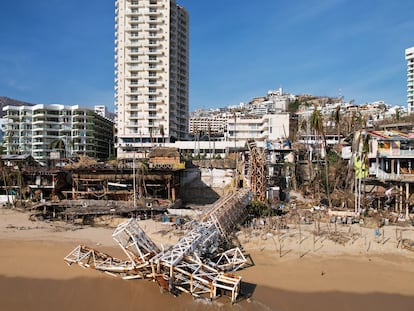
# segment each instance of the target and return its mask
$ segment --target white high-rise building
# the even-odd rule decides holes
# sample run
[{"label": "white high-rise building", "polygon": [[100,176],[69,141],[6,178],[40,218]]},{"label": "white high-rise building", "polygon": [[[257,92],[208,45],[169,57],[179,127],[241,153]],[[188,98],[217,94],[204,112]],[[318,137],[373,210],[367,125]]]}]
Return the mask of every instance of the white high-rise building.
[{"label": "white high-rise building", "polygon": [[410,47],[412,48],[407,48],[405,51],[405,58],[407,62],[407,106],[408,114],[414,112],[414,47]]},{"label": "white high-rise building", "polygon": [[8,105],[3,107],[2,127],[3,133],[3,144],[4,150],[8,155],[17,154],[30,154],[36,160],[45,165],[49,163],[53,153],[58,153],[60,158],[76,157],[81,155],[96,158],[101,160],[105,160],[112,155],[111,147],[113,143],[114,132],[113,128],[114,122],[100,115],[89,108],[83,108],[77,105],[71,106],[67,106],[56,104],[48,105],[38,104],[27,106],[16,106]]},{"label": "white high-rise building", "polygon": [[135,156],[139,156],[139,152],[152,146],[184,138],[188,131],[189,105],[189,19],[187,11],[173,0],[116,0],[115,79],[115,95],[117,134],[117,145],[118,158],[131,158]]}]

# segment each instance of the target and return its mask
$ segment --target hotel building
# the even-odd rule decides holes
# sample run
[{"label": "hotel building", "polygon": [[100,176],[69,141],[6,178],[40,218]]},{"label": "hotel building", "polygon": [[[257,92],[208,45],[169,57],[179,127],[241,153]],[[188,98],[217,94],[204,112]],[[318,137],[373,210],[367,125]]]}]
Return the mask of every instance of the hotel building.
[{"label": "hotel building", "polygon": [[2,127],[3,133],[3,144],[6,154],[28,154],[32,155],[34,159],[45,165],[48,165],[50,158],[54,159],[72,157],[82,155],[96,158],[101,160],[105,160],[112,154],[111,147],[113,143],[113,128],[114,122],[98,114],[92,109],[82,108],[77,105],[72,106],[56,105],[58,104],[48,105],[39,104],[31,106],[7,106],[3,107]]},{"label": "hotel building", "polygon": [[189,15],[184,8],[176,4],[175,0],[116,0],[115,61],[115,95],[117,138],[116,146],[118,158],[131,158],[139,155],[141,151],[154,145],[182,139],[186,136],[188,130],[189,108]]},{"label": "hotel building", "polygon": [[407,62],[407,104],[408,114],[414,112],[414,47],[410,47],[412,48],[407,48],[405,51],[405,58]]}]

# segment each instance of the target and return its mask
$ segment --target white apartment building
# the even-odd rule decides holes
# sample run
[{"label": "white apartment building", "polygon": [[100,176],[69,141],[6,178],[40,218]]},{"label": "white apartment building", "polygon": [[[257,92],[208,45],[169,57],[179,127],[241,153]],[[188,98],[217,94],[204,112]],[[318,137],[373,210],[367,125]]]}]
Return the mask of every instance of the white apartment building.
[{"label": "white apartment building", "polygon": [[106,106],[102,105],[95,105],[94,108],[95,113],[96,113],[104,117],[109,118],[109,113]]},{"label": "white apartment building", "polygon": [[291,94],[284,93],[282,87],[277,90],[269,90],[266,96],[254,98],[252,100],[246,108],[250,109],[250,113],[257,115],[278,113],[287,111],[290,102],[295,100],[295,96]]},{"label": "white apartment building", "polygon": [[184,8],[176,4],[175,0],[116,0],[115,77],[115,96],[117,135],[117,158],[131,158],[142,149],[150,147],[155,144],[182,139],[188,134],[189,103],[189,16]]},{"label": "white apartment building", "polygon": [[3,107],[2,127],[3,133],[3,144],[7,154],[28,154],[32,155],[34,159],[46,165],[52,157],[56,157],[56,152],[59,157],[70,157],[78,155],[84,155],[103,160],[108,158],[111,154],[111,147],[113,143],[113,122],[110,120],[95,113],[93,109],[82,108],[77,105],[72,106],[56,105],[47,105],[40,104],[31,106],[7,106]]},{"label": "white apartment building", "polygon": [[408,114],[411,114],[414,110],[414,47],[410,47],[405,50],[405,58],[407,62],[407,106]]},{"label": "white apartment building", "polygon": [[263,141],[274,141],[289,138],[289,113],[279,113],[277,114],[269,114],[258,117],[246,117],[238,116],[235,118],[230,118],[228,119],[226,140],[233,141],[243,141],[245,142],[250,139],[253,139],[258,142]]},{"label": "white apartment building", "polygon": [[201,133],[204,134],[224,135],[227,130],[227,116],[220,114],[215,115],[205,116],[191,117],[189,123],[189,129],[190,133],[195,134]]}]

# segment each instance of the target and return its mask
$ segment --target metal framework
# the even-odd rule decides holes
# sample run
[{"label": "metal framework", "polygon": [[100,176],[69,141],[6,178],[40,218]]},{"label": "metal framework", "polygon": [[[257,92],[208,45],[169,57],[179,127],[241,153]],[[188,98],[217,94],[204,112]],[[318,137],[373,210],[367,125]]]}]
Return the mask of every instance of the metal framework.
[{"label": "metal framework", "polygon": [[264,203],[266,200],[266,158],[264,152],[259,150],[256,145],[255,141],[249,141],[248,145],[250,153],[250,164],[249,168],[250,172],[250,185],[253,193],[260,202]]},{"label": "metal framework", "polygon": [[239,191],[228,195],[217,202],[196,221],[192,222],[190,230],[175,245],[162,252],[145,233],[134,218],[119,225],[115,230],[112,236],[126,254],[128,259],[122,260],[82,245],[78,246],[63,259],[69,265],[76,263],[85,268],[92,268],[124,279],[149,278],[157,281],[161,287],[175,293],[179,291],[189,293],[195,297],[206,297],[213,299],[222,294],[229,296],[234,304],[239,294],[241,283],[241,277],[233,275],[232,272],[242,268],[248,262],[239,248],[225,249],[228,237],[237,225],[242,223],[247,216],[246,208],[251,199],[250,189],[239,189]]}]

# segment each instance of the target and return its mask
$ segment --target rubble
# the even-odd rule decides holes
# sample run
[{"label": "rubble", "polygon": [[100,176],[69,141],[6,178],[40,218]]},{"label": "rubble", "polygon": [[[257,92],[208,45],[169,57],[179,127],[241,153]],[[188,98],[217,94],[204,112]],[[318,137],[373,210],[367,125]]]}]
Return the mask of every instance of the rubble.
[{"label": "rubble", "polygon": [[241,285],[241,277],[232,273],[242,267],[248,262],[240,249],[225,246],[230,245],[229,236],[239,224],[243,222],[247,216],[246,208],[251,199],[250,189],[240,189],[239,190],[222,198],[201,215],[199,219],[188,224],[189,230],[176,244],[166,250],[160,249],[145,233],[134,218],[120,224],[115,230],[112,236],[127,256],[125,261],[80,244],[63,259],[69,265],[76,263],[84,267],[93,269],[126,279],[151,279],[157,281],[160,287],[174,294],[181,292],[186,292],[196,297],[216,298],[222,293],[230,296],[231,302],[235,303],[240,293]]}]

